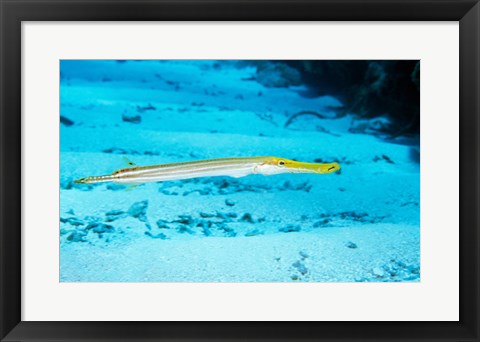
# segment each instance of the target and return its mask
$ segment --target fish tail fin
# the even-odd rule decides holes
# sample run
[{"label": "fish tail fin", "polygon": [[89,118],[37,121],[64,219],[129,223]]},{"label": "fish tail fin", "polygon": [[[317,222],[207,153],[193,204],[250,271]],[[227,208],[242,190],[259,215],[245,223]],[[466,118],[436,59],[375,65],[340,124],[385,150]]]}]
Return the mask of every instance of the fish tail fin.
[{"label": "fish tail fin", "polygon": [[112,175],[106,175],[102,176],[93,176],[85,177],[75,180],[74,183],[81,184],[90,184],[97,183],[108,182],[112,181],[115,177]]}]

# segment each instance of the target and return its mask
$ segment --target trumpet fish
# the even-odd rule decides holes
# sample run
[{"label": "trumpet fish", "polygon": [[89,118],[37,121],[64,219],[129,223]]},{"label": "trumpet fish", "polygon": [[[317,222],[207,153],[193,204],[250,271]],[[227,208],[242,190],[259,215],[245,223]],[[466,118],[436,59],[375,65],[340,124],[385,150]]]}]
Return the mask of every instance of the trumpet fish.
[{"label": "trumpet fish", "polygon": [[229,176],[237,178],[252,174],[273,175],[287,173],[307,173],[326,174],[334,172],[340,169],[340,165],[336,162],[319,164],[302,162],[276,157],[257,157],[227,158],[203,160],[146,166],[138,166],[130,162],[131,167],[118,170],[109,175],[95,176],[91,176],[78,179],[75,183],[89,184],[93,183],[110,182],[129,184],[137,184],[149,182],[154,182],[187,179],[201,177],[224,176]]}]

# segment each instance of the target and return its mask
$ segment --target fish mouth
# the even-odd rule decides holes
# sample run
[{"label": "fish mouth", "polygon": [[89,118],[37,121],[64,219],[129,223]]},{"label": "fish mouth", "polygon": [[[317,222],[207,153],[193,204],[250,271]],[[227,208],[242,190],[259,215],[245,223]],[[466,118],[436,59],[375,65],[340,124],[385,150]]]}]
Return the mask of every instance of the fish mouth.
[{"label": "fish mouth", "polygon": [[336,172],[340,170],[341,168],[339,164],[335,162],[334,163],[322,164],[319,169],[320,174],[321,173],[325,173],[326,174]]},{"label": "fish mouth", "polygon": [[332,173],[340,170],[341,168],[339,164],[335,162],[334,163],[324,164],[320,167],[320,173]]}]

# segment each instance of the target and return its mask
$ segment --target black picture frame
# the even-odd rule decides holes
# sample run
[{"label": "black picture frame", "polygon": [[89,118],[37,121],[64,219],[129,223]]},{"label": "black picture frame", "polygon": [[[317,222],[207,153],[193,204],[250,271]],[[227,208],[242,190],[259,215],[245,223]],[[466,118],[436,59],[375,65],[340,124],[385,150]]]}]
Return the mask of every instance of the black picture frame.
[{"label": "black picture frame", "polygon": [[[402,340],[479,341],[479,240],[478,236],[479,156],[479,144],[480,6],[477,0],[257,0],[124,0],[120,1],[106,0],[0,0],[1,21],[0,160],[0,241],[1,245],[0,276],[0,337],[2,341],[143,340],[178,341],[282,341],[316,341],[345,340],[349,341]],[[460,31],[460,203],[460,322],[454,322],[54,322],[21,321],[21,171],[21,21],[166,21],[170,20],[228,21],[459,21]]]}]

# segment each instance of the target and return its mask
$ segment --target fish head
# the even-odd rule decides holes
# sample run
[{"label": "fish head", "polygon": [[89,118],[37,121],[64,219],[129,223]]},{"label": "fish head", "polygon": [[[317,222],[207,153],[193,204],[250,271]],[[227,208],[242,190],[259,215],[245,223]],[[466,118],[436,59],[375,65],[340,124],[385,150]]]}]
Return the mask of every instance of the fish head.
[{"label": "fish head", "polygon": [[333,163],[309,163],[296,161],[278,157],[267,157],[262,164],[257,167],[257,173],[265,175],[272,175],[286,173],[310,173],[325,174],[332,173],[337,171],[341,168],[339,164],[335,162]]}]

